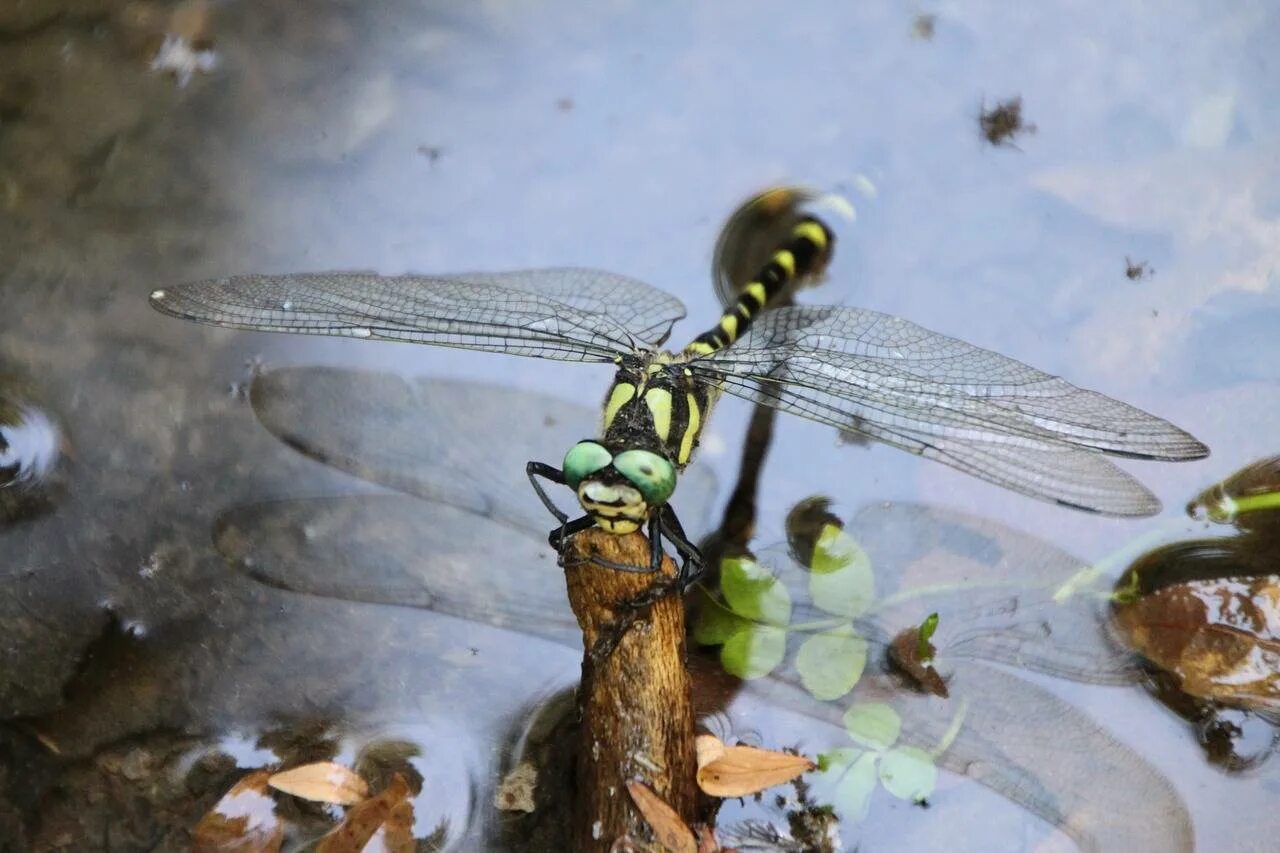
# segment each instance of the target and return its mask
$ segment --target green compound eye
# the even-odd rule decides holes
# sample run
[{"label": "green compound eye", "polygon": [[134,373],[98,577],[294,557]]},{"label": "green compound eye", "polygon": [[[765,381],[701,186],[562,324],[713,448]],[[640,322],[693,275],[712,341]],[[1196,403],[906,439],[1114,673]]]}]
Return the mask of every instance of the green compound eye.
[{"label": "green compound eye", "polygon": [[617,455],[613,460],[614,467],[633,485],[638,489],[649,504],[654,506],[664,504],[674,491],[676,484],[676,471],[671,462],[660,455],[644,450],[627,450]]},{"label": "green compound eye", "polygon": [[582,441],[575,445],[567,452],[562,465],[566,483],[576,490],[583,479],[609,465],[614,460],[610,452],[601,445],[592,441]]}]

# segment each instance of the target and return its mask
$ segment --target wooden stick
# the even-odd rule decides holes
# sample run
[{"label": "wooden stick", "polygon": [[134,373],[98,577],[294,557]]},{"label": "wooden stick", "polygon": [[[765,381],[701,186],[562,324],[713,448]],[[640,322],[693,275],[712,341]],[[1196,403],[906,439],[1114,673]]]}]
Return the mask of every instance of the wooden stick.
[{"label": "wooden stick", "polygon": [[591,651],[602,638],[612,637],[617,621],[629,615],[625,604],[675,576],[676,568],[665,555],[660,573],[630,573],[591,563],[592,557],[624,565],[649,565],[649,543],[641,533],[618,536],[593,527],[573,537],[564,555],[569,600],[583,632],[585,649],[579,698],[580,719],[576,773],[577,794],[571,834],[575,850],[608,850],[617,838],[653,839],[627,791],[626,781],[642,780],[692,826],[697,817],[695,734],[689,676],[685,664],[685,628],[683,602],[679,593],[666,596],[638,615],[610,653],[594,659]]}]

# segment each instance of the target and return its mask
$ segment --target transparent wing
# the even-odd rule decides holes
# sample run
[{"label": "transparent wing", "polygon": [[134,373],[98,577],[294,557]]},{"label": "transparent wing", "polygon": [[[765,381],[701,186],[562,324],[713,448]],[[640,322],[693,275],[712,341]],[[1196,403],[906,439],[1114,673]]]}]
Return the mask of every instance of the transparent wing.
[{"label": "transparent wing", "polygon": [[685,315],[684,306],[674,297],[644,283],[607,272],[583,269],[551,269],[435,277],[409,276],[388,277],[366,272],[311,273],[275,276],[254,275],[184,284],[153,292],[150,303],[165,314],[197,322],[252,330],[340,336],[430,344],[570,361],[607,361],[640,345],[654,346],[666,339],[673,323]]},{"label": "transparent wing", "polygon": [[721,380],[727,392],[842,429],[851,429],[1018,492],[1083,509],[1115,515],[1149,515],[1159,510],[1159,501],[1135,479],[1097,454],[1167,460],[1200,459],[1209,451],[1196,439],[1162,419],[994,352],[928,330],[900,318],[859,308],[796,306],[765,313],[738,343],[694,363],[709,381]]}]

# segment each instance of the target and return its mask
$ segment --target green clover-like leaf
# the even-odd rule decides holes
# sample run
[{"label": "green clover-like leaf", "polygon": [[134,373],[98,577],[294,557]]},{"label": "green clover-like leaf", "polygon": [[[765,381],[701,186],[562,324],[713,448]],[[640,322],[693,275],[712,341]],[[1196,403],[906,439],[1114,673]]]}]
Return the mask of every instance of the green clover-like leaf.
[{"label": "green clover-like leaf", "polygon": [[937,779],[937,770],[932,756],[926,751],[916,747],[907,746],[891,748],[882,754],[879,763],[879,780],[891,794],[900,799],[918,803],[924,801],[933,793]]},{"label": "green clover-like leaf", "polygon": [[838,748],[820,756],[820,765],[825,767],[819,777],[831,785],[831,801],[844,820],[858,821],[864,819],[868,812],[871,796],[877,786],[877,753],[854,748]]},{"label": "green clover-like leaf", "polygon": [[724,604],[714,599],[700,587],[696,593],[700,598],[697,616],[694,623],[692,635],[695,642],[701,645],[709,646],[722,645],[735,633],[754,623],[733,612]]},{"label": "green clover-like leaf", "polygon": [[785,587],[774,575],[751,559],[744,558],[726,558],[721,561],[721,589],[727,603],[733,612],[747,619],[775,626],[786,626],[790,621],[792,606],[790,595]]},{"label": "green clover-like leaf", "polygon": [[875,600],[875,585],[869,557],[853,538],[835,525],[825,525],[816,542],[810,567],[809,584],[810,595],[814,604],[827,612],[850,618],[859,617]]},{"label": "green clover-like leaf", "polygon": [[721,651],[721,662],[727,672],[743,679],[752,679],[765,676],[782,663],[786,652],[786,630],[773,626],[746,622],[743,627],[731,635],[725,642]]},{"label": "green clover-like leaf", "polygon": [[857,683],[863,673],[867,658],[867,641],[855,633],[851,625],[846,624],[834,629],[811,636],[802,643],[796,655],[795,665],[804,686],[815,698],[825,701],[839,699],[848,693]]},{"label": "green clover-like leaf", "polygon": [[901,719],[892,707],[883,703],[855,703],[844,715],[843,720],[846,731],[855,742],[870,749],[883,750],[892,746],[898,739],[901,729]]}]

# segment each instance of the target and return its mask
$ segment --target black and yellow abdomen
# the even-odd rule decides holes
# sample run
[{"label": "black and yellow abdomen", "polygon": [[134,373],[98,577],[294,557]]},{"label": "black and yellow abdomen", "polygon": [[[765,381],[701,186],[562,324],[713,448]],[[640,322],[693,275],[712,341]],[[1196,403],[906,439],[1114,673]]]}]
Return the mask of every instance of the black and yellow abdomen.
[{"label": "black and yellow abdomen", "polygon": [[812,217],[804,217],[794,226],[789,241],[774,253],[756,278],[744,286],[736,302],[725,311],[716,326],[695,338],[685,349],[684,354],[692,356],[707,355],[729,346],[743,334],[757,315],[793,282],[820,272],[828,261],[834,244],[834,236],[822,222]]}]

